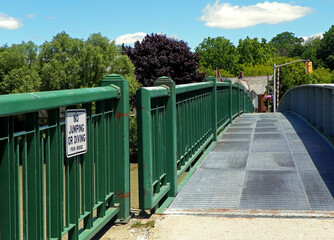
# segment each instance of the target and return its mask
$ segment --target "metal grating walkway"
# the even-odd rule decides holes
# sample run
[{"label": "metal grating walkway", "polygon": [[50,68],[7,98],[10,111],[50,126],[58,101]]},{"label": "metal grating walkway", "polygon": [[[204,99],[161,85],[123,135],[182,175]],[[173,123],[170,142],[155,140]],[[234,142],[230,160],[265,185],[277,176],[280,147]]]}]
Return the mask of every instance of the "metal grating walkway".
[{"label": "metal grating walkway", "polygon": [[165,212],[167,214],[252,214],[257,213],[267,215],[273,215],[285,213],[295,216],[299,214],[310,215],[317,213],[326,213],[331,217],[334,213],[334,200],[332,194],[334,194],[334,152],[332,147],[307,124],[298,117],[290,113],[280,114],[282,113],[269,114],[245,114],[235,120],[205,159]]}]

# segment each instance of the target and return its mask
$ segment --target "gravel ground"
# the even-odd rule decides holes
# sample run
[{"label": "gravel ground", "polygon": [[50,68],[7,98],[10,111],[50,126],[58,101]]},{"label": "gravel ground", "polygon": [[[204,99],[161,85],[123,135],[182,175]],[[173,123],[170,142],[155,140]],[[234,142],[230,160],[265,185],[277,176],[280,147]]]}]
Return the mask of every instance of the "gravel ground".
[{"label": "gravel ground", "polygon": [[[110,240],[114,239],[121,240],[125,239],[136,240],[158,240],[163,239],[174,240],[227,239],[254,239],[258,240],[279,239],[327,239],[334,239],[334,219],[292,218],[241,218],[235,217],[231,218],[225,217],[182,216],[166,215],[154,215],[149,218],[139,219],[133,218],[127,225],[116,225],[111,227],[108,231],[101,235],[95,239]],[[138,228],[132,227],[134,223],[140,222],[144,223],[150,221],[154,221],[154,228],[146,227]]]},{"label": "gravel ground", "polygon": [[[319,239],[334,240],[334,218],[321,218],[317,219],[313,218],[265,218],[257,217],[253,218],[245,217],[212,217],[184,215],[150,215],[143,213],[140,214],[138,208],[137,164],[131,164],[131,211],[135,213],[135,217],[131,219],[126,225],[114,225],[111,223],[107,224],[92,240],[175,240],[199,240],[206,239],[213,240],[218,239],[249,240],[268,240],[287,239],[296,240]],[[154,226],[145,226],[144,224],[153,220]]]}]

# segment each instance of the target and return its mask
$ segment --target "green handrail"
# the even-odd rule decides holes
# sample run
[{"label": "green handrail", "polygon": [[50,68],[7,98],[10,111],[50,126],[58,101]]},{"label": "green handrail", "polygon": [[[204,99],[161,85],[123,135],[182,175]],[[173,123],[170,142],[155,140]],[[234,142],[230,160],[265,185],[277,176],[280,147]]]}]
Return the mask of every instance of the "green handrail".
[{"label": "green handrail", "polygon": [[155,209],[163,204],[166,199],[175,197],[181,186],[180,180],[184,172],[191,168],[208,147],[217,140],[217,134],[230,124],[234,118],[242,113],[253,111],[251,101],[243,86],[236,84],[232,84],[229,80],[222,83],[217,83],[214,77],[207,77],[206,82],[180,85],[176,86],[172,79],[165,77],[157,79],[153,87],[142,88],[137,91],[138,131],[138,153],[139,175],[139,204],[141,209]]},{"label": "green handrail", "polygon": [[[66,233],[71,240],[84,239],[90,239],[107,223],[114,218],[125,221],[130,217],[129,189],[129,142],[128,115],[129,111],[128,94],[128,82],[122,77],[118,75],[108,75],[101,83],[102,87],[94,88],[7,95],[0,96],[0,123],[1,127],[0,136],[0,239],[45,239],[61,239]],[[63,113],[64,109],[75,109],[82,108],[87,111],[87,152],[83,155],[67,158],[65,154],[65,139]],[[42,110],[47,114],[44,120],[40,118],[38,113]],[[21,232],[21,217],[24,221]]]}]

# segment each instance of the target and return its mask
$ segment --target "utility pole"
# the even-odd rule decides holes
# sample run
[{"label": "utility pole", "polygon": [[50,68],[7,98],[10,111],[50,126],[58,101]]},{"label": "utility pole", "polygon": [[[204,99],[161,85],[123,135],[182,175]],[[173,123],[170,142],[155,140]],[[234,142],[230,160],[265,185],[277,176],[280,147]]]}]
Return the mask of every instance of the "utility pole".
[{"label": "utility pole", "polygon": [[310,60],[306,59],[307,60],[298,60],[291,62],[286,63],[279,65],[275,65],[275,62],[273,65],[273,87],[274,85],[273,94],[273,112],[276,112],[276,108],[278,107],[278,98],[277,94],[278,94],[277,90],[276,77],[276,69],[280,67],[295,63],[300,62],[309,62],[308,66],[307,73],[311,73],[312,71],[313,70],[309,71],[309,68],[312,69],[312,64]]}]

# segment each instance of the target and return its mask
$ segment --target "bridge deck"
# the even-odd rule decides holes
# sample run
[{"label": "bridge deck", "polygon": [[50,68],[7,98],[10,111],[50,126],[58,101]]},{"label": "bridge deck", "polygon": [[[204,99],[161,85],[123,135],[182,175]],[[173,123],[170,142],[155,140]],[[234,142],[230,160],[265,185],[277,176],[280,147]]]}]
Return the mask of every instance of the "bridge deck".
[{"label": "bridge deck", "polygon": [[326,212],[333,216],[334,206],[334,200],[332,194],[334,194],[334,152],[332,147],[307,124],[297,116],[288,113],[284,114],[278,113],[274,114],[245,114],[235,120],[205,159],[177,196],[165,213],[170,214],[177,213],[182,214],[197,213],[201,214],[262,213],[267,211],[274,212],[301,212],[305,213]]}]

